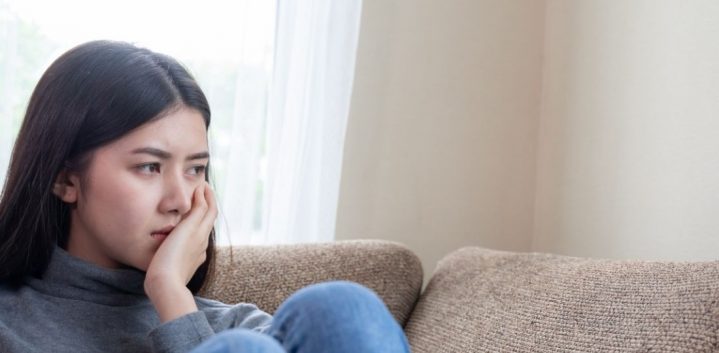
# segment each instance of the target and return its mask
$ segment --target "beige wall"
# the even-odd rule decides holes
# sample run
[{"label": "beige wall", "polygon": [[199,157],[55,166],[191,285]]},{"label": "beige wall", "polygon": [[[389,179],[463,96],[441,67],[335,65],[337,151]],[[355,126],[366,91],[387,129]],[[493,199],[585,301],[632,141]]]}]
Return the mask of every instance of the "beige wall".
[{"label": "beige wall", "polygon": [[458,247],[472,245],[512,250],[529,250],[531,243],[535,178],[536,143],[540,107],[541,65],[544,1],[426,0],[364,0],[355,82],[346,140],[337,223],[337,239],[378,238],[403,242],[421,257],[426,275],[431,274],[437,260]]},{"label": "beige wall", "polygon": [[601,0],[493,1],[365,0],[353,97],[347,135],[337,223],[337,239],[378,238],[400,241],[420,255],[428,278],[438,259],[465,244],[520,251],[542,251],[589,257],[689,260],[718,259],[719,249],[719,63],[719,1]]},{"label": "beige wall", "polygon": [[718,259],[719,250],[719,1],[674,1],[640,0],[602,1],[548,1],[546,21],[543,104],[541,119],[534,249],[582,256],[685,260]]}]

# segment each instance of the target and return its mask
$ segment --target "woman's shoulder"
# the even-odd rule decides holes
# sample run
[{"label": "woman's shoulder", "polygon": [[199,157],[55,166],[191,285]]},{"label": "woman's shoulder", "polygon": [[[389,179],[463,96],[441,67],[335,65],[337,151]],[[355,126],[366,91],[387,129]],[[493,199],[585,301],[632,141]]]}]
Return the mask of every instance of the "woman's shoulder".
[{"label": "woman's shoulder", "polygon": [[4,327],[8,322],[3,322],[12,317],[23,314],[23,311],[27,309],[27,303],[31,301],[32,297],[23,286],[19,286],[16,284],[12,284],[5,282],[0,282],[0,327]]},{"label": "woman's shoulder", "polygon": [[0,305],[10,300],[15,300],[19,296],[21,292],[22,286],[17,284],[5,281],[0,281]]}]

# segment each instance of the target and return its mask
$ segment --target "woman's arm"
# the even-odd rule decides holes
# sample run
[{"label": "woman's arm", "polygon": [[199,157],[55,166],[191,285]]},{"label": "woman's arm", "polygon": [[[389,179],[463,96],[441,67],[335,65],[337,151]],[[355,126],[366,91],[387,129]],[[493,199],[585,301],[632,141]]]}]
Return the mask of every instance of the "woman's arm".
[{"label": "woman's arm", "polygon": [[163,278],[158,278],[149,285],[146,278],[145,284],[146,292],[151,301],[158,313],[161,323],[167,322],[198,310],[193,295],[185,285],[179,286],[172,283],[161,283]]}]

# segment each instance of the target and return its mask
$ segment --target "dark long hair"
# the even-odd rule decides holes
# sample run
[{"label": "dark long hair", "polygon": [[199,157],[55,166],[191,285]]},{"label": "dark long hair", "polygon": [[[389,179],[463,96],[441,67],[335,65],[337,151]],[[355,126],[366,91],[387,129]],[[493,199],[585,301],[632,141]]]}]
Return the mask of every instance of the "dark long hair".
[{"label": "dark long hair", "polygon": [[[46,269],[55,246],[66,247],[69,238],[70,207],[52,193],[52,187],[61,170],[81,172],[85,170],[94,150],[119,138],[134,129],[152,120],[161,118],[171,109],[181,106],[192,108],[200,112],[208,129],[210,122],[210,109],[206,97],[194,79],[182,65],[172,58],[128,43],[111,41],[94,41],[77,46],[56,59],[45,72],[32,93],[22,125],[14,147],[0,201],[0,282],[19,284],[25,276],[41,277]],[[206,260],[198,269],[186,287],[196,294],[211,275],[214,266],[215,232],[213,228],[210,234]],[[209,169],[205,177],[209,182]]]}]

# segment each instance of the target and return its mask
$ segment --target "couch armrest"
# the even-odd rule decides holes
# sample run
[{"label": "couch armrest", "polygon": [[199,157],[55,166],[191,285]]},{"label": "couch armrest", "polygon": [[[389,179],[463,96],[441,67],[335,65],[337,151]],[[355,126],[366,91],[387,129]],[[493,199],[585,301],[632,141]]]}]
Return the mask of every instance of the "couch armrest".
[{"label": "couch armrest", "polygon": [[414,353],[445,352],[716,352],[719,345],[719,261],[693,262],[674,262],[592,259],[537,253],[516,253],[471,247],[457,250],[440,261],[436,270],[417,305],[406,328]]},{"label": "couch armrest", "polygon": [[217,252],[215,276],[200,295],[227,303],[249,302],[255,304],[264,311],[273,313],[284,299],[299,289],[310,284],[332,280],[350,280],[364,285],[375,291],[383,300],[398,322],[404,326],[418,298],[422,284],[423,274],[420,261],[415,254],[402,245],[388,241],[370,240],[356,240],[325,243],[291,245],[219,247]]}]

